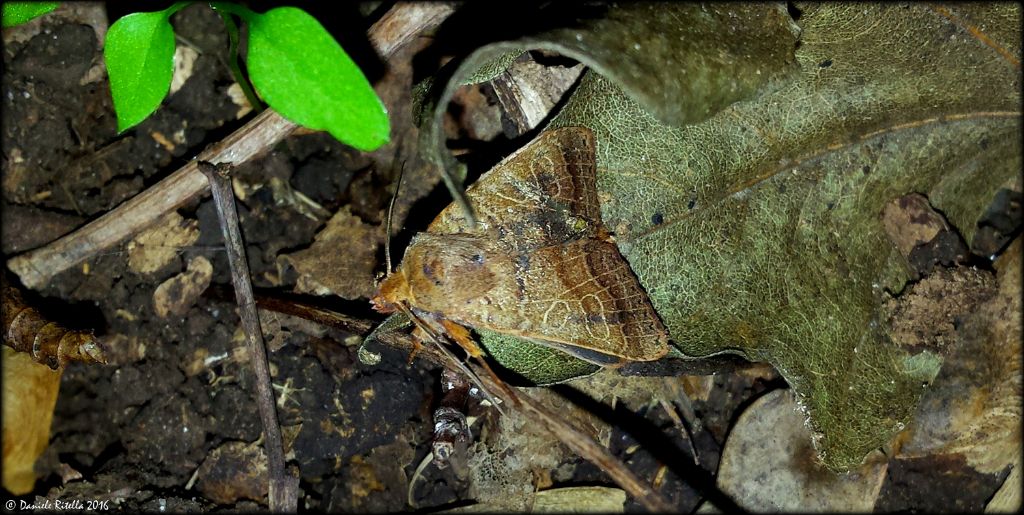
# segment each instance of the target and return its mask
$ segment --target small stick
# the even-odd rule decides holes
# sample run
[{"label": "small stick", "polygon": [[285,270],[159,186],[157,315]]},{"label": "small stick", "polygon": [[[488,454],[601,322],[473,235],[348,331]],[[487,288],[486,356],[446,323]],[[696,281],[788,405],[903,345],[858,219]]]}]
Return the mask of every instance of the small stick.
[{"label": "small stick", "polygon": [[[196,169],[196,162],[192,161],[151,187],[90,223],[40,248],[14,257],[7,262],[8,268],[18,276],[25,287],[38,290],[57,275],[116,245],[152,224],[165,214],[206,193],[207,181]],[[456,9],[452,2],[399,2],[369,29],[368,36],[371,44],[385,60],[402,46],[426,30],[437,26]],[[216,145],[200,154],[197,159],[212,162],[229,162],[238,166],[256,157],[294,132],[297,126],[271,109],[267,109]]]},{"label": "small stick", "polygon": [[[650,486],[639,478],[620,461],[613,456],[603,447],[569,423],[534,400],[524,392],[512,393],[510,388],[505,391],[515,397],[512,402],[518,404],[524,415],[539,422],[555,435],[569,448],[601,469],[647,510],[653,512],[676,512],[676,508]],[[481,381],[489,388],[497,388],[498,384],[492,384],[492,379],[485,374],[480,376]]]},{"label": "small stick", "polygon": [[268,458],[269,484],[268,496],[270,509],[274,511],[296,512],[298,478],[291,477],[286,473],[282,439],[276,409],[264,340],[258,316],[240,230],[234,195],[229,177],[231,164],[214,165],[200,160],[197,168],[208,179],[218,215],[218,221],[224,237],[227,255],[243,328],[246,334],[252,368],[256,378],[257,402],[264,429],[264,446]]},{"label": "small stick", "polygon": [[[505,409],[518,410],[532,422],[540,423],[578,455],[596,465],[610,476],[612,480],[648,510],[654,512],[672,512],[676,510],[665,498],[631,472],[627,467],[591,438],[560,417],[535,401],[526,393],[499,383],[487,374],[474,373],[472,379],[480,385],[482,392],[501,392],[506,398]],[[441,345],[422,346],[417,356],[425,357],[434,363],[442,365],[450,364],[452,358]],[[377,341],[399,348],[409,349],[414,347],[413,339],[411,335],[395,331],[377,337]],[[471,367],[471,363],[462,363],[462,367]]]}]

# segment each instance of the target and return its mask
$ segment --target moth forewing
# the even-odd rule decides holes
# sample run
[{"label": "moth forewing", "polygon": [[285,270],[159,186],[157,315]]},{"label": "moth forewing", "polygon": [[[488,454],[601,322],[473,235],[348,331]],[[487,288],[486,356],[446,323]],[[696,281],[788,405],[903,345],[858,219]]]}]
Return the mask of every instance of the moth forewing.
[{"label": "moth forewing", "polygon": [[405,301],[412,308],[466,325],[532,340],[602,366],[614,366],[625,361],[650,361],[664,356],[668,350],[668,333],[632,271],[602,227],[597,197],[595,144],[591,130],[584,128],[565,128],[548,131],[489,171],[466,193],[477,208],[480,224],[471,227],[452,204],[428,228],[411,242],[394,280],[385,282],[378,297],[386,302]]}]

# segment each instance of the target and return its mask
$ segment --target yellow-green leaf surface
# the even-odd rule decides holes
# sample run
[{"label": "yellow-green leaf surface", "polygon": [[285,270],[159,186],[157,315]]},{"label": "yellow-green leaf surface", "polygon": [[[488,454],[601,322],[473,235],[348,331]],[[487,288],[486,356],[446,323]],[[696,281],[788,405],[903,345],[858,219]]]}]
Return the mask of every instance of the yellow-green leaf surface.
[{"label": "yellow-green leaf surface", "polygon": [[284,117],[308,128],[327,131],[340,141],[363,151],[374,150],[389,141],[389,125],[386,110],[360,69],[316,19],[300,9],[292,7],[283,7],[247,17],[249,32],[247,66],[253,85],[264,100]]},{"label": "yellow-green leaf surface", "polygon": [[[599,66],[581,57],[592,68],[551,126],[586,126],[595,131],[598,143],[598,180],[604,220],[669,330],[674,344],[688,356],[701,357],[730,351],[775,365],[793,387],[817,434],[816,443],[824,463],[835,470],[852,467],[906,425],[923,388],[939,369],[940,356],[914,355],[892,342],[878,314],[886,292],[900,293],[909,279],[908,269],[885,236],[879,217],[885,202],[911,192],[921,192],[970,240],[977,220],[999,185],[1021,169],[1020,10],[1016,4],[890,5],[825,3],[799,6],[799,46],[779,36],[761,50],[731,41],[749,40],[757,30],[773,33],[770,25],[744,29],[739,22],[771,7],[724,4],[711,7],[679,6],[676,17],[662,13],[656,24],[700,25],[705,8],[738,22],[698,33],[712,39],[699,47],[709,58],[673,56],[669,50],[651,52],[664,59],[661,76],[635,64],[619,43],[611,43],[620,55]],[[648,34],[642,22],[605,30],[604,38],[626,42],[647,37],[668,44],[672,36]],[[511,48],[553,48],[538,38],[489,46],[473,55],[492,58]],[[721,67],[713,57],[748,51],[747,66]],[[665,75],[714,87],[686,89],[665,86]],[[654,73],[642,95],[629,82],[644,73]],[[724,98],[707,92],[731,80],[736,92]],[[605,50],[581,49],[590,56],[615,56]],[[473,57],[451,81],[472,72]],[[556,32],[550,38],[563,44],[566,34]],[[795,50],[793,63],[781,57]]]}]

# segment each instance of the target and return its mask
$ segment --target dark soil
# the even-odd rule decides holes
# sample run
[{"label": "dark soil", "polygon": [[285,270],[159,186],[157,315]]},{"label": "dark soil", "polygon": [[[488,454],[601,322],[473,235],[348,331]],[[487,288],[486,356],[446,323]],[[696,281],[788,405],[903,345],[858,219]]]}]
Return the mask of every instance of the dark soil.
[{"label": "dark soil", "polygon": [[[200,239],[154,273],[131,272],[124,245],[59,276],[30,298],[69,324],[94,330],[115,352],[110,366],[71,364],[64,373],[48,449],[36,466],[40,476],[33,492],[19,499],[108,499],[123,510],[181,511],[265,509],[265,490],[240,488],[254,458],[238,449],[259,440],[262,428],[253,396],[255,384],[246,359],[235,350],[243,345],[233,296],[205,294],[183,314],[161,319],[154,310],[153,293],[159,284],[183,271],[191,258],[204,255],[213,265],[212,291],[231,292],[228,268],[213,202],[208,198],[178,210],[182,218],[198,220]],[[106,74],[89,71],[103,61],[95,27],[52,15],[39,20],[39,31],[26,40],[5,40],[2,86],[3,259],[45,244],[94,219],[167,176],[205,148],[243,125],[253,114],[240,117],[227,92],[233,81],[227,66],[227,41],[221,21],[202,3],[188,8],[171,18],[180,41],[199,52],[190,78],[148,120],[118,136]],[[301,475],[299,510],[407,511],[407,483],[431,448],[432,412],[439,403],[438,367],[396,351],[385,352],[379,366],[366,366],[356,358],[357,340],[339,330],[283,318],[277,348],[269,355],[288,461]],[[395,58],[377,87],[389,107],[398,143],[364,156],[321,133],[291,136],[262,158],[237,169],[237,177],[251,192],[238,203],[254,286],[262,293],[290,292],[296,283],[292,273],[278,270],[277,256],[308,247],[326,220],[309,217],[294,205],[280,205],[268,186],[276,178],[334,213],[345,206],[367,226],[381,226],[397,167],[414,135],[409,96],[415,47]],[[776,375],[740,374],[717,375],[706,399],[693,402],[704,428],[695,429],[692,444],[702,459],[694,466],[689,444],[660,409],[593,408],[618,423],[610,447],[643,477],[652,478],[664,463],[672,464],[659,490],[683,510],[693,510],[713,483],[722,444],[737,413],[755,396],[782,383]],[[407,219],[397,250],[450,200],[435,178],[413,176],[397,216]],[[467,486],[455,471],[429,467],[413,491],[420,510],[467,500]],[[578,459],[563,484],[613,484],[602,471]],[[382,320],[363,300],[319,299],[320,304],[352,316]],[[477,104],[457,108],[498,111],[485,86],[474,93]],[[458,124],[468,117],[452,116],[453,138],[480,133]],[[492,153],[465,157],[491,163],[501,157]],[[383,256],[379,241],[350,243],[372,245]],[[67,482],[69,467],[82,476]],[[385,272],[382,258],[372,272]],[[381,63],[359,62],[372,70]],[[998,250],[1006,238],[988,245]]]}]

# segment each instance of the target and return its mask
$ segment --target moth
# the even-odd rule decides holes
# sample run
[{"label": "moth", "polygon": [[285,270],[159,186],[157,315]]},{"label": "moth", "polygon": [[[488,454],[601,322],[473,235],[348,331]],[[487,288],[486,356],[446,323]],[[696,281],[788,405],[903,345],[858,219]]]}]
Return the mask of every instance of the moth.
[{"label": "moth", "polygon": [[580,126],[548,130],[498,164],[466,191],[477,212],[477,224],[471,225],[457,204],[448,205],[425,231],[415,236],[407,248],[401,265],[383,280],[372,302],[379,312],[408,311],[438,332],[445,333],[460,343],[468,338],[467,328],[485,329],[526,339],[602,366],[619,366],[629,361],[653,361],[668,353],[668,333],[638,281],[602,223],[596,186],[596,144],[593,132]]}]

